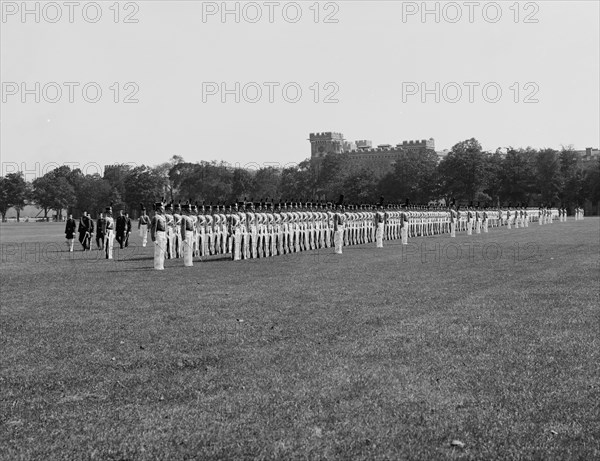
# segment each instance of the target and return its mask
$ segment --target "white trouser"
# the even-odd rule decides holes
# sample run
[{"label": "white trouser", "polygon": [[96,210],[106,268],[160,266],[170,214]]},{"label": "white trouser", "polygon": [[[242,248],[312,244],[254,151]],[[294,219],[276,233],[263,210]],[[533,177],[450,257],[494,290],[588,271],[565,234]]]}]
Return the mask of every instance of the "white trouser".
[{"label": "white trouser", "polygon": [[113,247],[115,236],[114,230],[112,229],[107,229],[104,237],[104,241],[106,258],[109,259],[113,259]]},{"label": "white trouser", "polygon": [[180,227],[175,227],[174,232],[174,257],[177,258],[182,258],[183,256],[182,243],[182,238],[181,234]]},{"label": "white trouser", "polygon": [[383,241],[384,227],[384,223],[377,223],[376,234],[376,247],[379,248],[383,248]]},{"label": "white trouser", "polygon": [[174,243],[174,229],[171,227],[167,227],[167,233],[166,231],[167,241],[167,256],[170,260],[171,259],[175,258]]},{"label": "white trouser", "polygon": [[338,230],[334,232],[334,241],[335,253],[338,254],[342,254],[342,250],[344,242],[344,229],[338,229]]},{"label": "white trouser", "polygon": [[139,234],[142,239],[142,245],[144,248],[147,244],[148,226],[147,224],[146,224],[141,224],[139,230]]},{"label": "white trouser", "polygon": [[165,231],[156,231],[155,235],[155,239],[154,258],[154,269],[159,270],[164,270],[164,264],[166,249],[167,241],[167,237]]},{"label": "white trouser", "polygon": [[183,252],[184,266],[189,267],[193,266],[193,231],[185,231],[185,240],[182,241]]},{"label": "white trouser", "polygon": [[241,241],[242,237],[242,233],[240,229],[235,229],[233,236],[232,235],[233,239],[232,256],[233,260],[240,260],[242,255],[241,256],[242,250]]}]

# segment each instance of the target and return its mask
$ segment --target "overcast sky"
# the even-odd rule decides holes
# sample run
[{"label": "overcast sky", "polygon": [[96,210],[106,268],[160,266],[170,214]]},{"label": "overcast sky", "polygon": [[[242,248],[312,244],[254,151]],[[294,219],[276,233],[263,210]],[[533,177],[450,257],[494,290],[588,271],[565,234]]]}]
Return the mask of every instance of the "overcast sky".
[{"label": "overcast sky", "polygon": [[[573,144],[578,149],[600,145],[599,1],[487,2],[426,2],[430,13],[423,16],[422,3],[383,1],[293,2],[227,2],[228,9],[240,12],[221,16],[222,3],[191,1],[147,1],[91,4],[83,1],[72,7],[64,3],[27,2],[33,12],[23,16],[22,2],[2,2],[1,71],[2,88],[1,135],[2,173],[11,172],[15,163],[30,171],[50,163],[106,164],[125,163],[156,165],[178,154],[188,161],[223,160],[233,164],[289,164],[310,157],[309,132],[341,131],[348,140],[369,139],[376,144],[395,144],[404,140],[434,138],[438,151],[461,141],[475,136],[487,151],[506,146],[542,148]],[[232,92],[221,94],[221,83]]]}]

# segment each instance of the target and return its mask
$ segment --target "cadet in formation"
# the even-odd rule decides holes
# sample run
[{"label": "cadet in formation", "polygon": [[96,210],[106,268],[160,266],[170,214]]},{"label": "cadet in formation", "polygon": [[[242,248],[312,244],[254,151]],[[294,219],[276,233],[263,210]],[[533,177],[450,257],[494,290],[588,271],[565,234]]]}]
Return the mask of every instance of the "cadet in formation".
[{"label": "cadet in formation", "polygon": [[155,203],[154,209],[154,215],[151,222],[151,239],[154,244],[154,269],[159,270],[164,270],[164,263],[167,246],[167,221],[165,215],[165,206],[163,201]]},{"label": "cadet in formation", "polygon": [[[378,205],[345,204],[342,195],[337,203],[298,202],[294,201],[282,203],[244,201],[229,205],[201,205],[187,201],[185,205],[157,202],[151,224],[151,238],[155,245],[155,269],[164,270],[164,258],[181,259],[184,266],[192,267],[195,258],[202,260],[213,255],[228,255],[233,260],[271,257],[313,250],[330,249],[337,254],[342,254],[344,246],[370,244],[382,249],[386,241],[400,240],[402,244],[407,244],[410,238],[448,234],[455,239],[457,232],[464,232],[468,235],[486,233],[492,228],[505,226],[510,229],[519,229],[537,221],[540,225],[549,224],[560,216],[559,209],[542,206],[538,210],[524,205],[502,207],[474,206],[472,202],[463,210],[453,201],[449,207],[411,205],[408,200],[403,204],[384,204],[382,199]],[[142,211],[139,228],[146,219],[145,210]]]},{"label": "cadet in formation", "polygon": [[139,235],[142,239],[142,246],[146,248],[148,235],[150,224],[150,219],[146,213],[146,209],[142,203],[141,206],[141,214],[138,223],[138,227]]},{"label": "cadet in formation", "polygon": [[[337,204],[320,202],[288,202],[275,204],[269,201],[254,202],[245,200],[231,205],[206,205],[156,202],[151,220],[142,204],[138,228],[143,247],[150,232],[155,251],[155,268],[163,270],[165,259],[182,259],[184,266],[193,266],[194,258],[203,259],[216,255],[227,255],[234,260],[271,257],[313,250],[330,249],[335,253],[342,254],[344,246],[370,244],[382,249],[386,241],[398,240],[404,245],[411,238],[449,233],[453,239],[459,231],[469,235],[489,232],[490,228],[505,226],[510,229],[519,229],[537,221],[541,225],[567,221],[567,211],[565,207],[558,208],[542,206],[536,209],[523,205],[501,207],[475,206],[471,203],[463,209],[453,201],[448,207],[411,205],[408,200],[403,204],[384,204],[382,198],[377,205],[346,204],[341,196]],[[131,226],[128,216],[121,212],[117,222],[112,218],[112,204],[100,214],[96,226],[96,242],[98,249],[104,251],[107,259],[112,259],[115,235],[121,245],[126,245]],[[85,211],[79,223],[79,239],[85,249],[90,249],[95,223]],[[76,225],[71,215],[65,229],[70,252],[72,248]],[[577,207],[574,211],[576,221],[583,218],[583,208]]]}]

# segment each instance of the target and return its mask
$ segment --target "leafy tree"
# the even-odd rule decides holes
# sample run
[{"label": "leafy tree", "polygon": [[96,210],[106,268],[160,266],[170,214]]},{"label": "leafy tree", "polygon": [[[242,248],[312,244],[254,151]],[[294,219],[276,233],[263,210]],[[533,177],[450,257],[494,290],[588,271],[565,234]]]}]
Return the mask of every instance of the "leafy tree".
[{"label": "leafy tree", "polygon": [[596,208],[600,206],[600,157],[598,157],[595,162],[589,165],[584,172],[583,189],[582,191],[584,196],[588,198]]},{"label": "leafy tree", "polygon": [[191,196],[188,190],[182,190],[182,186],[185,182],[187,186],[189,182],[189,178],[193,175],[196,170],[197,164],[186,162],[178,162],[172,166],[168,173],[169,180],[173,193],[174,197],[182,197],[187,200]]},{"label": "leafy tree", "polygon": [[163,168],[153,168],[143,165],[131,169],[127,174],[124,180],[125,209],[133,216],[137,216],[137,211],[141,202],[147,206],[163,196],[168,180]]},{"label": "leafy tree", "polygon": [[511,202],[515,204],[529,202],[530,196],[535,190],[534,162],[536,153],[533,149],[522,149],[516,150],[511,148],[508,151],[499,172],[500,189],[503,200]]},{"label": "leafy tree", "polygon": [[77,193],[78,195],[78,211],[82,212],[87,211],[95,217],[107,206],[111,203],[115,203],[114,194],[115,193],[109,182],[97,174],[92,175],[86,175]]},{"label": "leafy tree", "polygon": [[253,195],[257,200],[262,199],[274,201],[278,201],[281,195],[279,189],[281,174],[281,170],[271,166],[267,167],[261,168],[255,173],[253,184]]},{"label": "leafy tree", "polygon": [[317,168],[309,158],[296,165],[284,168],[281,173],[279,190],[284,201],[289,201],[298,200],[304,197],[314,197],[320,200],[332,196],[326,193],[317,194],[316,182],[317,172]]},{"label": "leafy tree", "polygon": [[254,183],[254,178],[252,173],[246,169],[240,168],[234,168],[232,175],[231,194],[228,200],[237,202],[248,196],[252,194]]},{"label": "leafy tree", "polygon": [[505,196],[501,196],[503,187],[502,176],[504,164],[504,160],[499,150],[498,150],[493,154],[486,156],[486,162],[485,166],[487,181],[484,191],[491,199],[491,205],[498,205],[500,202],[505,200]]},{"label": "leafy tree", "polygon": [[165,183],[166,195],[170,200],[174,200],[174,198],[177,194],[177,189],[175,185],[177,175],[170,174],[174,171],[180,171],[175,169],[176,166],[186,163],[182,157],[178,155],[173,155],[168,162],[163,163],[152,168],[161,176],[165,179]]},{"label": "leafy tree", "polygon": [[559,194],[561,190],[562,182],[558,152],[552,149],[543,149],[538,152],[535,163],[535,172],[537,187],[539,194],[540,201],[548,205],[559,200]]},{"label": "leafy tree", "polygon": [[471,139],[458,143],[452,147],[451,152],[441,161],[439,166],[440,178],[444,188],[450,196],[454,196],[458,200],[465,200],[469,201],[480,200],[488,201],[491,198],[483,192],[486,187],[487,179],[486,169],[487,159],[487,155],[482,152],[480,143],[476,139],[472,138]]},{"label": "leafy tree", "polygon": [[6,184],[6,178],[0,176],[0,211],[2,222],[6,222],[6,214],[9,208],[8,195]]},{"label": "leafy tree", "polygon": [[409,151],[401,155],[396,162],[393,171],[381,179],[379,189],[386,201],[399,202],[408,199],[413,203],[426,203],[439,193],[439,181],[437,167],[437,156],[434,151],[424,150],[419,152]]},{"label": "leafy tree", "polygon": [[314,197],[327,197],[333,199],[340,194],[344,194],[344,185],[346,178],[353,168],[352,164],[344,154],[332,154],[330,153],[318,162],[311,162],[310,167],[310,173],[314,178],[314,186],[312,190],[305,191],[302,197],[298,198],[306,199]]},{"label": "leafy tree", "polygon": [[180,174],[181,178],[177,179],[179,193],[182,200],[190,199],[194,201],[217,204],[227,202],[232,195],[232,183],[233,173],[229,167],[225,162],[203,162],[197,164],[193,164],[190,168],[189,164],[182,164],[186,168],[179,168],[173,171],[175,175],[177,170],[186,174]]},{"label": "leafy tree", "polygon": [[56,211],[57,215],[61,215],[63,209],[75,206],[77,198],[75,193],[75,189],[70,180],[72,180],[71,169],[67,166],[62,166],[50,171],[40,178],[36,178],[33,182],[33,190],[32,195],[34,202],[44,210],[46,219],[48,219],[47,215],[47,211],[51,209]]},{"label": "leafy tree", "polygon": [[6,196],[7,208],[14,207],[17,213],[17,222],[20,222],[20,213],[25,206],[31,194],[30,187],[26,181],[21,171],[14,173],[6,174],[4,187]]},{"label": "leafy tree", "polygon": [[584,181],[585,177],[578,155],[574,150],[572,146],[563,147],[559,155],[560,169],[562,180],[562,187],[559,195],[561,202],[569,206],[582,205],[584,200],[583,189],[584,191]]},{"label": "leafy tree", "polygon": [[68,212],[78,216],[83,210],[87,211],[87,205],[94,197],[86,194],[85,185],[87,179],[86,177],[79,168],[76,169],[71,171],[66,175],[67,179],[73,187],[76,200],[74,204],[69,208]]},{"label": "leafy tree", "polygon": [[42,177],[34,179],[32,184],[33,188],[32,195],[32,199],[35,204],[44,210],[44,217],[47,222],[48,220],[48,210],[52,209],[54,202],[53,190],[54,190],[50,176],[47,174]]},{"label": "leafy tree", "polygon": [[111,191],[109,204],[112,203],[114,207],[119,208],[126,206],[126,199],[125,182],[128,175],[134,167],[127,164],[118,164],[114,165],[105,166],[104,174],[104,178],[111,186],[112,191]]},{"label": "leafy tree", "polygon": [[345,201],[358,204],[367,203],[375,203],[378,191],[379,180],[374,171],[368,168],[364,168],[355,172],[354,172],[347,176],[343,184],[344,193],[345,197]]}]

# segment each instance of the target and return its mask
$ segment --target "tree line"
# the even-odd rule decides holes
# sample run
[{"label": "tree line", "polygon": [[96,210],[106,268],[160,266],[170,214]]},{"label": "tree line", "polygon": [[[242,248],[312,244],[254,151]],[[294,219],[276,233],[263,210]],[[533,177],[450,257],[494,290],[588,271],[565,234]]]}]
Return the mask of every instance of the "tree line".
[{"label": "tree line", "polygon": [[381,195],[388,202],[426,203],[454,198],[459,202],[494,205],[539,204],[572,207],[588,202],[595,206],[600,202],[600,159],[585,161],[569,146],[559,151],[554,149],[510,148],[505,152],[484,152],[476,138],[456,143],[441,162],[434,151],[406,152],[400,156],[393,167],[383,172],[376,164],[356,163],[343,154],[329,154],[318,163],[307,159],[298,164],[281,167],[269,166],[258,168],[233,167],[225,162],[205,161],[191,163],[176,155],[163,164],[152,166],[116,165],[105,169],[104,174],[83,175],[82,170],[61,166],[30,182],[26,181],[21,172],[12,173],[0,178],[0,212],[4,222],[9,208],[17,209],[17,220],[26,204],[34,204],[42,209],[46,220],[51,209],[59,215],[65,210],[77,216],[86,210],[95,216],[111,203],[115,209],[122,209],[137,217],[141,202],[148,207],[159,198],[184,202],[189,200],[207,205],[227,204],[242,200],[265,201],[335,201],[342,193],[347,203],[376,203]]}]

